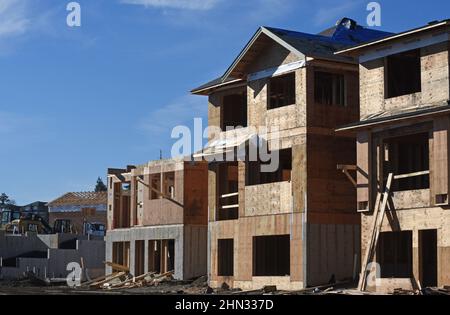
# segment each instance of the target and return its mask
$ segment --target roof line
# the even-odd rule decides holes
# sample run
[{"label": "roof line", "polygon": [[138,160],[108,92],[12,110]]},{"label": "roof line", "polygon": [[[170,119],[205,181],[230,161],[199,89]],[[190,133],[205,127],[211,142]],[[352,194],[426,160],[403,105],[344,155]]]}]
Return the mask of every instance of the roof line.
[{"label": "roof line", "polygon": [[449,21],[447,20],[442,22],[411,30],[400,33],[377,40],[367,43],[360,45],[355,46],[342,50],[335,52],[336,55],[344,54],[353,51],[368,47],[395,39],[410,35],[431,29],[433,29],[441,26],[448,25]]},{"label": "roof line", "polygon": [[421,110],[414,112],[400,114],[363,121],[341,127],[336,129],[335,131],[338,132],[355,130],[363,128],[367,128],[373,126],[395,122],[427,116],[430,116],[450,112],[450,108],[449,104],[444,106],[440,106],[436,108]]},{"label": "roof line", "polygon": [[243,49],[239,54],[237,58],[235,59],[231,65],[224,74],[221,79],[222,82],[224,82],[231,72],[235,67],[237,64],[248,51],[250,48],[254,43],[261,33],[262,33],[263,29],[261,26],[255,33],[253,36]]},{"label": "roof line", "polygon": [[278,36],[277,36],[272,32],[265,27],[262,27],[263,30],[265,34],[278,43],[287,49],[293,52],[299,56],[300,57],[305,57],[305,55],[301,52],[285,41],[283,40]]},{"label": "roof line", "polygon": [[232,64],[221,78],[223,83],[230,75],[233,70],[253,45],[262,33],[266,35],[279,44],[301,57],[304,57],[304,54],[303,54],[292,46],[273,33],[265,27],[261,26],[237,57]]},{"label": "roof line", "polygon": [[192,95],[193,94],[197,94],[206,91],[211,90],[209,89],[219,88],[223,86],[232,85],[230,84],[236,83],[242,81],[242,79],[236,79],[229,81],[220,83],[210,86],[201,89],[197,89],[191,90]]}]

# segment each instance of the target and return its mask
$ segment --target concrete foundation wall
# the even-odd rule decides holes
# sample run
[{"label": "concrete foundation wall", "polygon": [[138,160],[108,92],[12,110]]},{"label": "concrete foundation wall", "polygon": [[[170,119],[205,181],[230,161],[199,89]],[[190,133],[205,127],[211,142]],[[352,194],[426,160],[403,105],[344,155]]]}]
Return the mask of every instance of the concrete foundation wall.
[{"label": "concrete foundation wall", "polygon": [[360,225],[340,224],[308,224],[308,261],[307,265],[308,275],[308,286],[314,286],[323,284],[329,282],[333,275],[337,281],[344,281],[351,280],[359,274],[360,268]]},{"label": "concrete foundation wall", "polygon": [[0,233],[0,257],[7,258],[14,257],[28,252],[37,251],[46,251],[50,246],[46,245],[49,244],[53,246],[53,247],[57,246],[57,236],[53,235],[43,238],[46,241],[44,241],[39,237],[35,234],[31,234],[27,236],[21,236],[5,235],[4,233]]},{"label": "concrete foundation wall", "polygon": [[[79,240],[77,243],[77,249],[68,249],[66,250],[54,248],[47,248],[42,250],[47,252],[47,258],[17,258],[17,267],[0,267],[0,278],[7,279],[17,279],[23,277],[26,272],[30,271],[34,272],[36,276],[43,279],[48,278],[65,278],[73,270],[67,270],[68,263],[75,262],[86,269],[82,279],[92,278],[91,279],[104,275],[105,242],[101,240]],[[20,241],[24,245],[23,248],[28,248],[35,245],[33,238],[23,237],[16,237],[16,243]],[[57,235],[53,235],[52,239],[57,239]],[[25,252],[17,254],[18,255],[25,253]]]},{"label": "concrete foundation wall", "polygon": [[[194,226],[173,225],[169,226],[143,227],[136,227],[129,229],[118,229],[107,232],[106,241],[106,261],[113,261],[113,242],[130,242],[130,273],[135,275],[135,247],[136,241],[145,241],[144,265],[144,272],[149,272],[148,263],[148,241],[153,240],[175,240],[175,262],[174,279],[186,280],[206,274],[207,228],[206,226]],[[106,274],[112,273],[112,267],[106,267]]]},{"label": "concrete foundation wall", "polygon": [[206,275],[207,273],[207,226],[184,226],[184,250],[183,265],[184,279],[189,279]]}]

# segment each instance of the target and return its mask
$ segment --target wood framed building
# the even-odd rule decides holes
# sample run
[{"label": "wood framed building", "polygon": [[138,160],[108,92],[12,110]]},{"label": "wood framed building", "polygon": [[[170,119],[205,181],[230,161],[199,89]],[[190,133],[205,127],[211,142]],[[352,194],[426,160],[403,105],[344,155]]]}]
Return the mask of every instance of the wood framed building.
[{"label": "wood framed building", "polygon": [[[356,211],[356,196],[354,188],[336,168],[337,163],[356,163],[355,137],[351,135],[335,135],[335,127],[359,121],[359,92],[358,67],[354,58],[334,55],[337,50],[359,43],[387,36],[388,33],[365,29],[346,17],[329,29],[317,35],[264,27],[259,29],[241,53],[222,77],[192,91],[193,94],[208,96],[209,126],[221,128],[223,132],[210,135],[210,145],[196,158],[206,158],[213,152],[219,152],[224,142],[216,140],[229,137],[226,128],[241,126],[240,135],[226,145],[227,150],[235,153],[234,160],[216,161],[209,162],[209,219],[208,270],[210,285],[217,288],[224,282],[234,288],[258,289],[266,285],[275,285],[280,289],[299,289],[309,286],[325,284],[332,280],[351,279],[356,273],[360,251],[360,218]],[[280,157],[276,171],[262,172],[263,161],[250,159],[248,154],[243,158],[238,158],[237,147],[248,147],[249,139],[263,137],[256,131],[262,128],[278,129],[263,146]]]},{"label": "wood framed building", "polygon": [[[164,273],[174,270],[174,278],[181,280],[186,280],[196,277],[206,275],[207,223],[207,181],[208,171],[206,162],[186,162],[182,159],[154,161],[137,167],[130,166],[126,169],[108,169],[108,221],[106,241],[106,260],[118,264],[128,266],[133,275],[138,276],[148,272]],[[107,274],[111,273],[111,267],[107,266],[106,270]]]},{"label": "wood framed building", "polygon": [[376,262],[377,282],[366,282],[366,270],[361,285],[370,290],[389,291],[399,287],[409,289],[421,286],[440,286],[450,284],[450,230],[449,185],[450,71],[450,21],[434,22],[434,23],[362,45],[341,51],[337,54],[359,58],[360,68],[360,100],[361,118],[359,122],[339,128],[339,132],[353,132],[357,137],[357,208],[361,212],[362,228],[362,252],[366,254],[363,269],[367,263]]}]

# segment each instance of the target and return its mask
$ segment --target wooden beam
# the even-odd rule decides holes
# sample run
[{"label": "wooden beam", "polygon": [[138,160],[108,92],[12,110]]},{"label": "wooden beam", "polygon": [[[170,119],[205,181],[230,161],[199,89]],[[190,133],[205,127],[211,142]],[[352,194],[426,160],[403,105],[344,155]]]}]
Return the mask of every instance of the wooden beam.
[{"label": "wooden beam", "polygon": [[357,171],[358,169],[359,168],[355,165],[342,165],[338,164],[337,167],[338,170],[346,170]]},{"label": "wooden beam", "polygon": [[112,267],[114,271],[115,270],[125,272],[129,272],[129,267],[114,263],[110,262],[104,262],[106,265]]},{"label": "wooden beam", "polygon": [[115,273],[109,276],[103,280],[98,282],[93,283],[88,286],[92,287],[100,287],[104,284],[109,282],[115,279],[120,278],[126,275],[126,272],[118,272],[120,273]]},{"label": "wooden beam", "polygon": [[145,186],[149,188],[150,190],[154,192],[158,195],[172,202],[181,207],[184,207],[184,205],[179,202],[175,200],[169,196],[154,188],[141,179],[142,178],[137,177],[137,180]]},{"label": "wooden beam", "polygon": [[408,178],[421,176],[425,175],[429,175],[430,173],[429,169],[428,171],[415,172],[413,173],[398,175],[394,176],[394,178],[395,180]]},{"label": "wooden beam", "polygon": [[237,196],[239,196],[239,193],[237,192],[235,193],[233,193],[222,195],[221,198],[227,198]]},{"label": "wooden beam", "polygon": [[232,209],[239,208],[239,207],[238,203],[237,205],[230,205],[224,206],[221,208],[225,210],[226,209]]}]

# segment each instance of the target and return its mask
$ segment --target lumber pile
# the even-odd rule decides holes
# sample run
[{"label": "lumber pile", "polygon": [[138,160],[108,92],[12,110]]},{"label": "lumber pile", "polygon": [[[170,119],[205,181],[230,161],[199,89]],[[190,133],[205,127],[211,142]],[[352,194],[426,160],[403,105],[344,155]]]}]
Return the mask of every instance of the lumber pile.
[{"label": "lumber pile", "polygon": [[137,277],[129,277],[119,282],[110,283],[104,284],[103,288],[105,289],[114,290],[127,289],[143,287],[156,286],[163,282],[173,280],[172,275],[173,277],[173,271],[162,274],[157,274],[154,272],[150,272]]},{"label": "lumber pile", "polygon": [[163,282],[172,280],[173,271],[162,274],[157,274],[154,272],[150,272],[143,275],[137,277],[133,277],[133,276],[124,272],[117,272],[102,278],[97,279],[88,283],[85,283],[84,286],[87,286],[92,289],[98,289],[115,290],[136,288],[143,287],[156,286]]},{"label": "lumber pile", "polygon": [[156,286],[163,282],[174,280],[172,278],[174,271],[172,271],[162,274],[156,274],[156,272],[151,272],[135,277],[129,273],[129,267],[110,262],[103,262],[113,268],[113,273],[109,275],[106,275],[84,283],[82,285],[83,287],[87,287],[91,289],[103,289],[110,290],[127,289],[141,287]]},{"label": "lumber pile", "polygon": [[400,288],[395,288],[392,294],[395,295],[420,295],[420,290],[408,290]]}]

